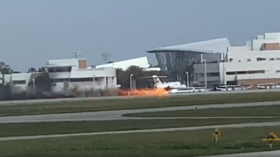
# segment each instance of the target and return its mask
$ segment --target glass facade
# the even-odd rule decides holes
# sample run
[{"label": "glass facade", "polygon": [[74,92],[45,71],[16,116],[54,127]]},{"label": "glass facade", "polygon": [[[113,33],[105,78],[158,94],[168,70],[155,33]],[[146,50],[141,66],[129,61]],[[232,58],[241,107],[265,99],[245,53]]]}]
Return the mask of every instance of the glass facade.
[{"label": "glass facade", "polygon": [[219,53],[213,53],[205,54],[197,52],[187,51],[174,51],[170,52],[166,51],[167,52],[162,51],[164,52],[153,52],[151,53],[155,53],[158,63],[161,69],[162,70],[167,72],[168,73],[176,71],[185,71],[188,65],[190,65],[194,63],[200,63],[202,58],[205,59],[206,59],[207,62],[211,62],[220,61],[221,57],[221,54]]}]

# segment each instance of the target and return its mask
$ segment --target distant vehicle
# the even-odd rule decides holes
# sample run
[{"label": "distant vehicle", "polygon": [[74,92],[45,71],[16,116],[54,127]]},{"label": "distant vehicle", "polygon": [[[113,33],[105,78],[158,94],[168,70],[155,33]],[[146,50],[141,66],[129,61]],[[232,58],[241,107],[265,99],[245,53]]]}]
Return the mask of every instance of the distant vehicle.
[{"label": "distant vehicle", "polygon": [[276,84],[275,87],[275,88],[279,89],[277,88],[280,88],[280,84]]},{"label": "distant vehicle", "polygon": [[214,86],[210,89],[213,91],[225,91],[240,90],[245,90],[246,88],[242,86],[238,85],[218,85]]},{"label": "distant vehicle", "polygon": [[265,84],[259,84],[257,85],[258,89],[279,89],[280,87],[280,85],[279,84],[271,83],[267,83]]},{"label": "distant vehicle", "polygon": [[169,91],[171,94],[178,93],[194,93],[195,92],[195,88],[193,87],[187,87],[189,88],[179,89],[172,89]]},{"label": "distant vehicle", "polygon": [[208,90],[202,87],[195,87],[194,91],[195,89],[195,92],[204,92],[208,91]]}]

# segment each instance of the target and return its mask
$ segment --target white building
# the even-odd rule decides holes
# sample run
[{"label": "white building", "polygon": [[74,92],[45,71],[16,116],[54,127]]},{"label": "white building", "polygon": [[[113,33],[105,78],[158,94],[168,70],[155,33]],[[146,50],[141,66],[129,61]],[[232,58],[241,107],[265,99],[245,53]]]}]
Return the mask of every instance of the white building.
[{"label": "white building", "polygon": [[256,86],[260,84],[276,83],[276,84],[280,83],[280,51],[279,47],[280,39],[280,33],[265,33],[262,35],[258,35],[257,38],[251,41],[247,41],[245,46],[232,46],[228,47],[224,62],[212,63],[207,63],[205,72],[205,63],[195,64],[194,67],[194,83],[196,84],[205,85],[204,81],[205,81],[204,73],[206,72],[207,74],[206,80],[208,85],[211,84],[243,84]]},{"label": "white building", "polygon": [[144,57],[137,58],[126,60],[115,62],[99,65],[96,66],[96,68],[100,68],[109,67],[119,68],[125,70],[129,67],[132,66],[137,66],[141,68],[146,71],[160,71],[160,68],[150,68],[149,69],[150,65],[148,61],[148,59],[146,56]]},{"label": "white building", "polygon": [[10,74],[4,75],[4,84],[10,84],[12,88],[13,93],[18,93],[30,91],[33,88],[29,85],[33,83],[29,83],[32,82],[31,75],[31,73],[12,73],[14,74]]},{"label": "white building", "polygon": [[48,71],[49,77],[52,83],[52,92],[59,93],[67,93],[75,91],[81,92],[102,89],[100,90],[109,89],[116,89],[117,87],[116,69],[113,67],[96,68],[88,69],[86,63],[86,59],[80,59],[74,58],[76,59],[61,59],[49,60],[46,67]]}]

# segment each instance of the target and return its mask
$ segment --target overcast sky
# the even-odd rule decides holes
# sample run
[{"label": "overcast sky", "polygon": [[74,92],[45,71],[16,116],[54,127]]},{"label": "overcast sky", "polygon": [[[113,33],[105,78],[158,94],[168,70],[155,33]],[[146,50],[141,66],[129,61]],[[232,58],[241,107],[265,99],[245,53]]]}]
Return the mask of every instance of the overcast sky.
[{"label": "overcast sky", "polygon": [[[103,59],[100,53],[110,53],[112,61],[116,61],[139,57],[147,55],[146,50],[163,46],[167,46],[223,37],[228,37],[232,44],[243,44],[247,40],[265,32],[271,32],[280,31],[279,8],[280,4],[280,0],[165,0],[1,0],[0,7],[0,44],[1,61],[5,62],[15,69],[24,72],[30,67],[40,67],[45,65],[48,59],[73,58],[75,49],[82,52],[80,57],[87,58],[88,65],[95,65],[103,63]],[[151,62],[155,63],[154,55],[149,55]]]}]

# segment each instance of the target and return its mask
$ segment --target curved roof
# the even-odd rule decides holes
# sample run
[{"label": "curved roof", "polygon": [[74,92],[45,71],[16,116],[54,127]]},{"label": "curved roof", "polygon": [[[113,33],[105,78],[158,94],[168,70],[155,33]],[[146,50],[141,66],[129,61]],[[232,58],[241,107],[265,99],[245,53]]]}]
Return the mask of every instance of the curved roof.
[{"label": "curved roof", "polygon": [[223,52],[227,52],[227,49],[230,45],[230,43],[228,39],[226,38],[217,38],[219,39],[214,39],[210,40],[197,42],[186,44],[178,45],[174,46],[162,47],[155,49],[149,50],[146,52],[152,53],[156,52],[173,51],[188,51],[206,53]]},{"label": "curved roof", "polygon": [[97,64],[96,68],[107,67],[121,68],[121,69],[125,70],[129,67],[133,65],[134,66],[138,66],[142,68],[148,68],[150,65],[148,61],[148,59],[145,55],[145,57],[141,57],[127,60],[120,61],[106,64],[98,65]]}]

